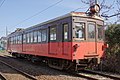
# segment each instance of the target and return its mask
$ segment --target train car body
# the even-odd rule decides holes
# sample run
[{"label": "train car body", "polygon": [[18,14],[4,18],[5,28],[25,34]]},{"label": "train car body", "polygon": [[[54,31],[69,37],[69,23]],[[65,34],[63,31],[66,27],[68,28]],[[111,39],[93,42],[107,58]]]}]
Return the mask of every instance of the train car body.
[{"label": "train car body", "polygon": [[95,16],[90,16],[84,13],[78,12],[72,12],[70,13],[59,17],[34,26],[30,27],[26,29],[14,32],[9,35],[8,36],[8,52],[9,52],[14,56],[20,57],[24,57],[28,59],[34,60],[38,59],[46,61],[50,67],[52,67],[60,69],[65,69],[74,68],[75,69],[80,66],[89,66],[92,62],[92,64],[96,64],[100,63],[100,59],[103,57],[104,53],[104,29],[103,27],[104,23],[103,19],[98,16],[94,15]]}]

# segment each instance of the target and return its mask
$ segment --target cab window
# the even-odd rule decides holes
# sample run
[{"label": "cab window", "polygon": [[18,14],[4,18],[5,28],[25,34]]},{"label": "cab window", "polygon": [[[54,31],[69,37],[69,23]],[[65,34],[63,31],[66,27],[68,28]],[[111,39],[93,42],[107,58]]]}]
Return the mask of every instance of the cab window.
[{"label": "cab window", "polygon": [[103,35],[104,37],[103,31],[103,27],[101,25],[97,25],[98,38],[98,40],[103,40]]},{"label": "cab window", "polygon": [[90,23],[89,25],[88,23],[88,38],[91,39],[95,39],[95,24]]},{"label": "cab window", "polygon": [[78,38],[84,40],[85,38],[85,23],[75,23],[75,32],[76,38]]}]

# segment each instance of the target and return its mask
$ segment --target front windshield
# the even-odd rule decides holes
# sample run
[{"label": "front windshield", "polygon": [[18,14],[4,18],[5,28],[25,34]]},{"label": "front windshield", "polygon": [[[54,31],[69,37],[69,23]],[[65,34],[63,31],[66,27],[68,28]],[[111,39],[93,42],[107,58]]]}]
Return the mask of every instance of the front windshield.
[{"label": "front windshield", "polygon": [[99,40],[103,40],[104,35],[103,31],[103,27],[101,25],[97,25],[98,37]]},{"label": "front windshield", "polygon": [[76,38],[78,38],[84,40],[85,38],[85,24],[83,23],[75,23],[75,32]]},{"label": "front windshield", "polygon": [[88,38],[91,39],[95,39],[95,24],[89,23],[88,26]]}]

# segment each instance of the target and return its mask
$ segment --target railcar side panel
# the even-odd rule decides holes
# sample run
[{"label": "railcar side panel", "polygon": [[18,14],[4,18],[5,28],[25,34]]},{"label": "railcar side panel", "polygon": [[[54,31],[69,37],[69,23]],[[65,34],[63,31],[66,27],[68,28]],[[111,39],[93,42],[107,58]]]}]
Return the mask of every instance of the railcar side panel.
[{"label": "railcar side panel", "polygon": [[63,55],[66,55],[67,57],[71,57],[71,53],[72,55],[71,51],[72,53],[71,49],[72,51],[72,46],[71,42],[63,42]]},{"label": "railcar side panel", "polygon": [[58,42],[50,42],[49,45],[49,54],[52,55],[57,55],[58,47],[59,43],[58,45]]},{"label": "railcar side panel", "polygon": [[13,52],[17,52],[21,53],[22,51],[22,44],[19,44],[15,45],[11,45],[11,51]]},{"label": "railcar side panel", "polygon": [[48,44],[47,43],[43,43],[41,44],[24,44],[23,47],[23,52],[21,53],[25,53],[35,55],[44,55],[48,54]]},{"label": "railcar side panel", "polygon": [[104,50],[103,45],[104,47],[104,42],[97,42],[97,52],[99,55],[99,57],[104,57]]}]

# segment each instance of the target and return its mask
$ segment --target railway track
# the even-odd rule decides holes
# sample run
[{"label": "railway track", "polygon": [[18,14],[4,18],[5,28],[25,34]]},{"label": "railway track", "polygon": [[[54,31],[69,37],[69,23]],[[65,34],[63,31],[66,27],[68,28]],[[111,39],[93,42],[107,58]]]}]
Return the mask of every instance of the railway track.
[{"label": "railway track", "polygon": [[115,80],[120,80],[120,77],[115,76],[107,74],[102,72],[89,70],[85,70],[85,72],[93,74],[95,74],[108,78]]},{"label": "railway track", "polygon": [[7,79],[0,71],[0,80],[6,80]]},{"label": "railway track", "polygon": [[[83,70],[85,71],[80,71],[76,73],[76,72],[67,72],[67,75],[69,73],[71,76],[80,77],[84,79],[91,80],[120,80],[120,77],[113,76],[99,72],[90,70]],[[66,71],[62,71],[65,72],[66,74]],[[37,79],[32,79],[35,80]],[[8,55],[7,57],[9,57]],[[13,57],[12,56],[12,58],[13,58]]]},{"label": "railway track", "polygon": [[[0,63],[1,63],[7,66],[21,74],[27,78],[31,80],[37,80],[37,78],[23,71],[16,68],[5,62],[1,60],[0,59]],[[7,80],[2,74],[1,72],[0,74],[0,78],[3,80]]]},{"label": "railway track", "polygon": [[118,77],[110,75],[100,72],[89,70],[83,70],[85,71],[80,71],[75,73],[71,73],[73,74],[77,76],[77,77],[81,77],[85,78],[89,80],[120,80],[120,77]]}]

